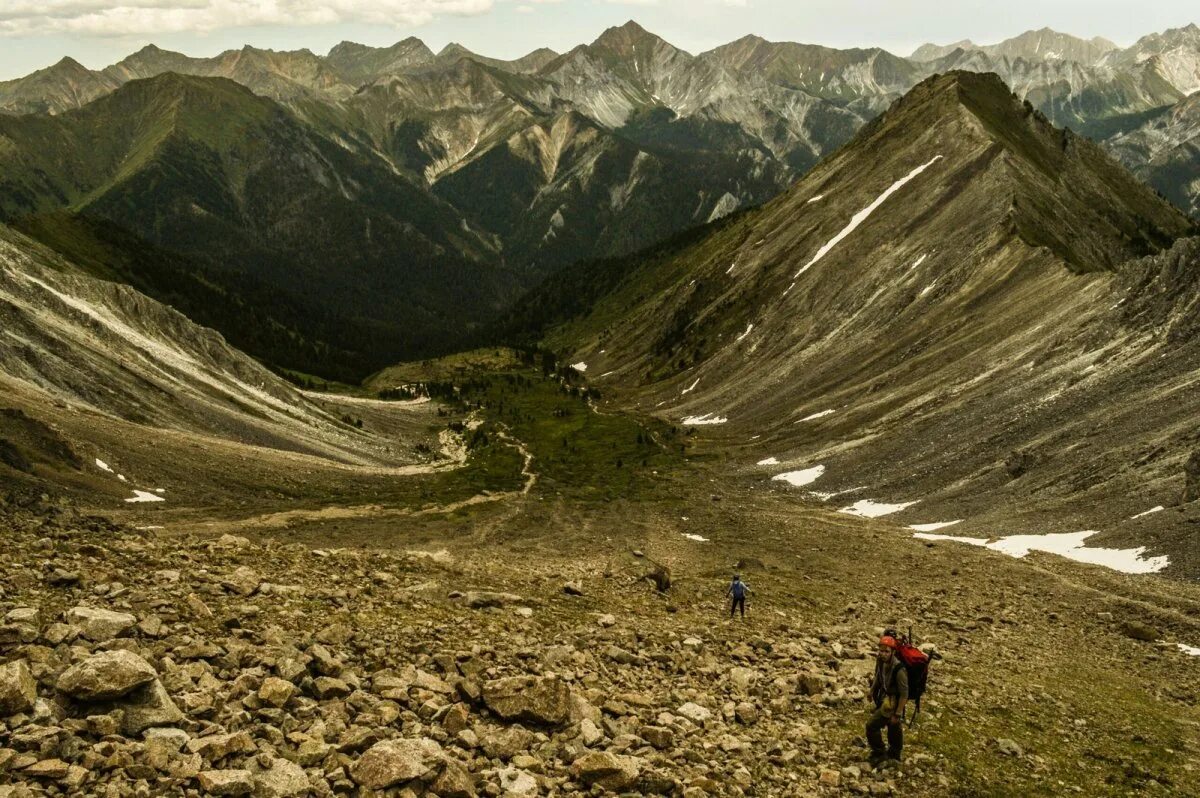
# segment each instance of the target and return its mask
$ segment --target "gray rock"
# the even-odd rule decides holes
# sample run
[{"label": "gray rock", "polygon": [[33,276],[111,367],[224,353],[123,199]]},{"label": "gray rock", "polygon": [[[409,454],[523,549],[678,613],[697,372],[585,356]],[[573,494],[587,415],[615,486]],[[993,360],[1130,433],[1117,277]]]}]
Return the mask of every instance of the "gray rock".
[{"label": "gray rock", "polygon": [[95,642],[102,642],[121,636],[133,628],[137,621],[135,616],[125,613],[80,606],[67,611],[66,622],[77,629],[82,636]]},{"label": "gray rock", "polygon": [[248,795],[252,792],[254,784],[253,776],[250,771],[241,769],[231,769],[227,770],[212,770],[200,772],[196,779],[205,794],[215,796],[243,796]]},{"label": "gray rock", "polygon": [[37,699],[37,685],[25,660],[17,660],[0,666],[0,717],[28,712],[32,709]]},{"label": "gray rock", "polygon": [[152,665],[134,653],[123,650],[113,650],[92,655],[85,660],[67,669],[59,678],[56,685],[58,690],[76,699],[86,701],[99,701],[116,699],[156,679],[157,673]]},{"label": "gray rock", "polygon": [[1141,621],[1133,620],[1123,620],[1120,626],[1121,631],[1125,636],[1139,641],[1154,642],[1160,637],[1159,631],[1154,627]]},{"label": "gray rock", "polygon": [[363,788],[378,790],[417,779],[426,779],[433,776],[443,761],[443,751],[435,741],[427,739],[403,739],[383,741],[374,745],[350,766],[350,777]]},{"label": "gray rock", "polygon": [[483,687],[483,699],[488,708],[504,719],[512,721],[521,721],[548,726],[560,726],[569,720],[571,708],[571,693],[565,682],[553,677],[520,676],[488,681]]},{"label": "gray rock", "polygon": [[257,798],[301,798],[310,794],[311,787],[304,769],[292,762],[278,757],[270,760],[267,766],[253,774],[253,795]]},{"label": "gray rock", "polygon": [[468,591],[463,598],[468,608],[479,609],[508,606],[506,605],[525,603],[523,598],[515,594],[500,592],[478,591]]},{"label": "gray rock", "polygon": [[630,788],[637,783],[641,770],[639,760],[633,757],[621,756],[607,752],[590,752],[579,758],[572,765],[572,774],[576,779],[589,786],[596,785],[607,790],[619,792]]},{"label": "gray rock", "polygon": [[175,704],[160,681],[157,679],[129,694],[120,704],[123,710],[122,731],[127,736],[136,735],[149,728],[156,727],[171,726],[182,721],[184,716]]},{"label": "gray rock", "polygon": [[1020,745],[1011,739],[1003,738],[998,738],[996,741],[997,749],[1003,754],[1008,756],[1019,757],[1023,756],[1023,750]]}]

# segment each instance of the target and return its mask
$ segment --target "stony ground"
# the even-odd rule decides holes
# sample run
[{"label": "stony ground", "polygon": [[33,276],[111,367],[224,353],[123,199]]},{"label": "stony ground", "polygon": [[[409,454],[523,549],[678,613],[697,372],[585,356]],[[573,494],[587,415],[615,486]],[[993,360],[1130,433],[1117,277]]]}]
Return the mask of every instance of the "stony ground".
[{"label": "stony ground", "polygon": [[[394,528],[369,549],[347,521],[259,537],[141,532],[88,516],[50,500],[11,498],[4,509],[6,556],[0,568],[0,717],[0,795],[392,795],[415,796],[907,794],[929,795],[1196,794],[1198,661],[1158,638],[1192,633],[1196,593],[1163,580],[1138,581],[1054,561],[1034,565],[945,545],[925,546],[881,527],[800,508],[751,488],[708,488],[701,504],[680,484],[678,501],[696,500],[686,522],[673,503],[589,507],[585,525],[569,502],[539,496],[481,506],[437,547],[410,550],[414,529]],[[883,623],[908,622],[898,608],[920,617],[926,639],[944,654],[900,768],[874,771],[859,740],[873,637]],[[726,620],[720,593],[736,560],[754,590],[746,622]],[[663,592],[648,578],[669,569],[673,584]],[[689,541],[680,531],[709,530],[710,543]]]}]

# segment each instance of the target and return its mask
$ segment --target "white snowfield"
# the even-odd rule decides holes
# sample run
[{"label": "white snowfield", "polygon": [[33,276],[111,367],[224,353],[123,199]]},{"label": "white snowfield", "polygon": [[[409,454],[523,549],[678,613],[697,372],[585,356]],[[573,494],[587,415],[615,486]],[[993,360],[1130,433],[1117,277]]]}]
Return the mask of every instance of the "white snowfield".
[{"label": "white snowfield", "polygon": [[867,499],[863,499],[838,511],[842,513],[868,518],[876,518],[896,513],[918,503],[918,501],[890,504],[877,502]]},{"label": "white snowfield", "polygon": [[800,419],[796,423],[801,423],[818,419],[834,414],[837,411],[834,409],[828,409],[814,413]]},{"label": "white snowfield", "polygon": [[1072,533],[1057,533],[1042,535],[1018,535],[1000,538],[996,540],[940,535],[918,532],[913,537],[928,540],[945,540],[983,547],[1017,558],[1022,558],[1034,551],[1056,554],[1078,562],[1100,565],[1123,573],[1134,574],[1156,573],[1170,565],[1168,556],[1145,557],[1146,547],[1130,549],[1111,549],[1085,546],[1086,540],[1097,533],[1094,529]]},{"label": "white snowfield", "polygon": [[571,365],[571,369],[572,368],[582,373],[587,371],[588,367],[586,363],[582,361]]},{"label": "white snowfield", "polygon": [[95,461],[95,465],[100,469],[104,471],[109,473],[113,473],[113,469],[104,461],[96,457]]},{"label": "white snowfield", "polygon": [[1176,645],[1181,651],[1190,656],[1200,657],[1200,647],[1191,646],[1181,643],[1176,643]]},{"label": "white snowfield", "polygon": [[716,425],[727,423],[728,418],[711,413],[698,416],[689,416],[682,419],[682,424],[693,426]]},{"label": "white snowfield", "polygon": [[824,465],[818,465],[807,469],[783,473],[773,477],[773,481],[783,481],[795,487],[802,487],[813,483],[823,475],[826,469]]},{"label": "white snowfield", "polygon": [[700,381],[700,378],[696,378],[696,379],[688,388],[681,390],[681,395],[685,395],[693,391],[698,385]]},{"label": "white snowfield", "polygon": [[709,542],[709,539],[697,534],[689,533],[684,533],[683,536],[688,539],[697,542]]},{"label": "white snowfield", "polygon": [[1018,557],[1023,557],[1033,550],[1062,555],[1077,561],[1101,565],[1126,573],[1151,573],[1163,570],[1170,563],[1167,556],[1144,558],[1145,548],[1123,549],[1090,548],[1085,546],[1086,539],[1098,533],[1097,529],[1079,532],[1039,535],[1020,535],[1007,537],[988,544],[988,548]]},{"label": "white snowfield", "polygon": [[779,464],[779,460],[775,457],[772,456],[764,459],[757,462],[757,465],[762,466],[775,465]]},{"label": "white snowfield", "polygon": [[959,520],[911,525],[907,528],[920,532],[932,532],[961,523],[962,519]]},{"label": "white snowfield", "polygon": [[134,497],[125,499],[125,503],[138,503],[161,502],[166,500],[162,497],[150,492],[139,490],[133,490]]},{"label": "white snowfield", "polygon": [[1159,505],[1143,512],[1137,514],[1131,517],[1131,521],[1137,519],[1165,510],[1165,506]]},{"label": "white snowfield", "polygon": [[854,215],[849,223],[842,230],[819,249],[812,259],[799,269],[795,276],[797,278],[819,261],[839,243],[851,233],[891,196],[937,161],[944,157],[939,154],[924,164],[915,168],[905,176],[894,183],[869,205]]}]

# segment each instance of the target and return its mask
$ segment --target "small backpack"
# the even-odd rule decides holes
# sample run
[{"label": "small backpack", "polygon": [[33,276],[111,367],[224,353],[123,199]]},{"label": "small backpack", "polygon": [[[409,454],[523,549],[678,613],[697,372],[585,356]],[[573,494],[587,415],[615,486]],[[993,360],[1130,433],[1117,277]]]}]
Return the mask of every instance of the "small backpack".
[{"label": "small backpack", "polygon": [[731,588],[732,594],[735,599],[741,599],[745,597],[746,593],[746,584],[739,580],[731,583]]}]

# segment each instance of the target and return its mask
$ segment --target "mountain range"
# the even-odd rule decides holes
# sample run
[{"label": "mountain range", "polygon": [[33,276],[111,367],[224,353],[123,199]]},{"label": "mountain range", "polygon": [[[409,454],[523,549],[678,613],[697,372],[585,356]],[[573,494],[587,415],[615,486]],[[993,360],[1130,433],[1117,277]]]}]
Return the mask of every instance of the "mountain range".
[{"label": "mountain range", "polygon": [[954,72],[927,79],[777,199],[603,271],[568,269],[518,304],[512,323],[563,351],[614,404],[689,427],[744,470],[805,488],[811,497],[869,515],[887,515],[919,529],[954,527],[949,534],[980,545],[994,536],[1098,529],[1100,545],[1153,544],[1188,572],[1198,566],[1183,523],[1198,512],[1183,496],[1196,440],[1188,421],[1200,408],[1188,390],[1200,352],[1192,335],[1200,270],[1195,223],[1136,179],[1091,140],[1053,126],[1038,112],[1014,97],[998,76]]},{"label": "mountain range", "polygon": [[120,261],[123,279],[222,331],[237,345],[277,366],[353,380],[394,361],[466,347],[524,291],[570,264],[630,255],[687,229],[773,199],[926,77],[951,71],[994,72],[1046,119],[1093,137],[1177,206],[1195,214],[1199,197],[1195,88],[1200,87],[1200,30],[1193,26],[1144,37],[1128,49],[1042,29],[992,46],[925,46],[906,59],[877,48],[843,50],[747,37],[699,55],[687,53],[631,22],[563,54],[543,48],[513,61],[486,58],[455,44],[435,53],[414,37],[382,49],[345,42],[324,55],[245,48],[199,59],[149,46],[98,72],[69,60],[0,86],[0,219],[85,263]]}]

